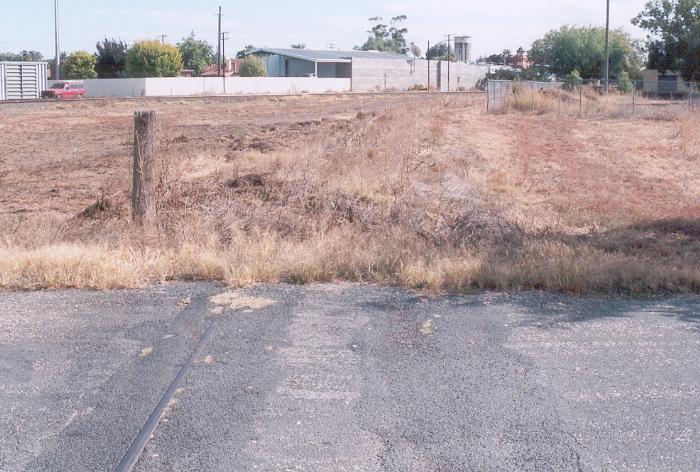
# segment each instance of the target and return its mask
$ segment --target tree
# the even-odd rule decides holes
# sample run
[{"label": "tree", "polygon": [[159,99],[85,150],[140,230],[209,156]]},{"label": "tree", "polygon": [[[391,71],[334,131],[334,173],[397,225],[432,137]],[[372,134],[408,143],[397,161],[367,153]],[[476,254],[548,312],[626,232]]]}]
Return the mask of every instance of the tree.
[{"label": "tree", "polygon": [[409,50],[414,58],[418,58],[422,56],[422,52],[420,48],[413,42],[411,42],[409,46]]},{"label": "tree", "polygon": [[371,35],[363,45],[355,49],[366,50],[374,50],[386,52],[393,52],[404,55],[409,51],[405,37],[409,29],[401,27],[402,23],[407,20],[407,15],[398,15],[391,19],[390,25],[383,24],[381,17],[370,18],[370,21],[377,23],[368,31]]},{"label": "tree", "polygon": [[85,51],[77,51],[70,54],[63,63],[62,71],[63,71],[62,77],[69,80],[82,79],[93,79],[97,77],[97,74],[95,69],[97,61],[95,56]]},{"label": "tree", "polygon": [[241,63],[241,67],[240,69],[242,77],[263,77],[267,75],[266,70],[260,58],[253,55],[248,55]]},{"label": "tree", "polygon": [[[550,31],[541,39],[535,41],[529,54],[533,62],[546,66],[549,71],[562,77],[577,69],[583,79],[602,78],[604,72],[605,28],[589,26],[579,27],[563,26],[559,29]],[[610,32],[610,75],[617,75],[624,70],[634,77],[638,77],[642,62],[642,58],[640,49],[627,33],[619,29]]]},{"label": "tree", "polygon": [[298,43],[290,45],[292,46],[290,47],[294,49],[299,49],[301,50],[306,49],[306,44],[304,43]]},{"label": "tree", "polygon": [[257,49],[256,48],[255,46],[251,44],[244,46],[244,49],[237,52],[236,57],[238,59],[242,59],[246,58],[247,54]]},{"label": "tree", "polygon": [[184,67],[194,71],[194,76],[199,77],[207,66],[213,63],[217,63],[213,48],[207,41],[196,39],[194,31],[189,36],[181,41],[177,46],[181,54]]},{"label": "tree", "polygon": [[680,72],[686,80],[700,80],[700,0],[651,0],[646,3],[644,11],[631,20],[633,24],[648,31],[647,44],[649,68],[658,70],[663,73],[668,70]]},{"label": "tree", "polygon": [[[60,55],[61,67],[61,77],[63,78],[65,74],[65,62],[68,56],[67,56],[66,52],[61,51]],[[55,58],[48,60],[48,68],[51,72],[53,78],[57,77],[56,76],[54,72],[55,70],[56,63]]]},{"label": "tree", "polygon": [[426,59],[433,60],[454,60],[455,57],[453,49],[451,45],[448,52],[448,47],[445,42],[441,42],[430,47],[426,53]]},{"label": "tree", "polygon": [[496,64],[502,63],[501,62],[503,58],[502,54],[492,54],[488,56],[483,60],[487,63]]},{"label": "tree", "polygon": [[174,77],[178,76],[183,67],[182,58],[180,51],[177,47],[167,44],[162,44],[157,40],[148,40],[135,43],[131,48],[127,55],[126,74],[130,77]]},{"label": "tree", "polygon": [[504,49],[501,54],[501,60],[503,65],[507,65],[508,61],[512,56],[512,51],[508,49]]},{"label": "tree", "polygon": [[626,94],[632,94],[634,87],[634,85],[629,75],[626,71],[622,71],[617,77],[617,86],[618,90]]},{"label": "tree", "polygon": [[0,53],[0,61],[21,62],[40,62],[44,60],[42,53],[35,51],[30,51],[24,50],[17,54],[9,52],[4,53]]},{"label": "tree", "polygon": [[582,86],[583,80],[578,70],[574,69],[571,73],[567,74],[564,78],[564,84],[563,88],[568,91],[572,91],[576,90]]},{"label": "tree", "polygon": [[115,78],[122,77],[126,68],[126,60],[128,49],[127,45],[123,40],[109,39],[105,38],[104,41],[101,41],[96,44],[97,54],[96,53],[97,61],[95,69],[99,78]]}]

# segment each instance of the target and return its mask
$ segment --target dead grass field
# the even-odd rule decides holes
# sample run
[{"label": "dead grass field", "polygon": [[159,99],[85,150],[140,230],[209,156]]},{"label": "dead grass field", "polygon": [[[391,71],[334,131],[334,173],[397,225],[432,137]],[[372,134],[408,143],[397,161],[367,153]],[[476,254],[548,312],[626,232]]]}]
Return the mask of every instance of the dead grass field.
[{"label": "dead grass field", "polygon": [[[700,117],[689,114],[660,119],[588,116],[580,119],[543,111],[485,115],[485,99],[478,95],[418,95],[317,96],[225,101],[209,98],[170,101],[62,103],[39,107],[0,107],[0,287],[9,289],[138,287],[158,280],[216,279],[236,286],[265,281],[305,282],[343,280],[387,283],[435,291],[542,289],[578,293],[649,293],[700,292]],[[129,197],[133,110],[155,109],[159,120],[159,230],[149,236],[129,222]]]}]

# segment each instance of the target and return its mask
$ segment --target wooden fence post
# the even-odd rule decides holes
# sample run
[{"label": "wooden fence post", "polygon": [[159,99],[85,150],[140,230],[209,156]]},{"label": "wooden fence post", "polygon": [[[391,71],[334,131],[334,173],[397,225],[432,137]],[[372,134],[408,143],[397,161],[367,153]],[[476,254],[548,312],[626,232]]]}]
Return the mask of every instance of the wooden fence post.
[{"label": "wooden fence post", "polygon": [[156,127],[156,114],[153,110],[146,112],[136,112],[134,116],[133,176],[131,197],[132,215],[132,220],[150,229],[156,227],[155,174],[155,161],[156,141],[155,137]]}]

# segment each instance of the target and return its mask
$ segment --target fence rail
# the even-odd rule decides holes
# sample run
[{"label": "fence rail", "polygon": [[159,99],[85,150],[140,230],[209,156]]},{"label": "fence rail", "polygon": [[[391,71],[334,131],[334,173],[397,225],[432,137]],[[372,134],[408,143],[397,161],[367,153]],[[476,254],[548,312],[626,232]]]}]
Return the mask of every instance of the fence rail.
[{"label": "fence rail", "polygon": [[691,110],[700,110],[700,82],[672,82],[674,83],[636,81],[616,83],[611,81],[607,95],[600,81],[560,82],[511,81],[503,80],[489,80],[487,84],[487,112],[492,113],[502,113],[512,109],[520,111],[553,112],[564,115],[580,116],[599,115],[657,115],[665,113],[673,114]]}]

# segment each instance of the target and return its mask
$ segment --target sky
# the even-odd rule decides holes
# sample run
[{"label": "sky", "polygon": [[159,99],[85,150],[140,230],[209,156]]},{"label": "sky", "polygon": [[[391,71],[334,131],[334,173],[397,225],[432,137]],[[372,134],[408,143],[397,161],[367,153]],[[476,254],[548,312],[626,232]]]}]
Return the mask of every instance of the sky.
[{"label": "sky", "polygon": [[[105,36],[124,39],[128,42],[143,39],[156,39],[163,33],[167,42],[176,43],[192,31],[200,38],[216,44],[218,5],[223,7],[223,31],[228,32],[227,52],[240,50],[246,44],[274,47],[288,47],[293,43],[303,43],[313,49],[350,49],[365,42],[370,26],[369,18],[379,16],[386,19],[402,14],[407,15],[408,40],[415,42],[424,52],[428,41],[434,43],[443,40],[446,34],[472,35],[474,58],[508,49],[513,51],[521,46],[528,50],[531,42],[563,24],[590,25],[605,25],[605,0],[385,0],[347,0],[343,2],[328,0],[289,0],[236,2],[227,0],[59,0],[61,32],[61,49],[70,53],[76,50],[94,51],[96,42]],[[40,50],[47,57],[53,56],[54,44],[53,0],[0,0],[0,51]],[[630,19],[642,10],[646,0],[611,0],[611,26],[623,28],[636,38],[644,38],[645,34],[630,24]]]}]

